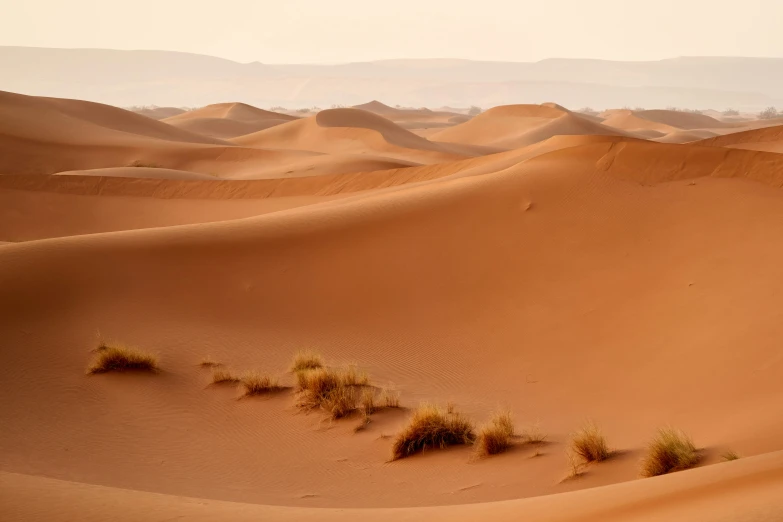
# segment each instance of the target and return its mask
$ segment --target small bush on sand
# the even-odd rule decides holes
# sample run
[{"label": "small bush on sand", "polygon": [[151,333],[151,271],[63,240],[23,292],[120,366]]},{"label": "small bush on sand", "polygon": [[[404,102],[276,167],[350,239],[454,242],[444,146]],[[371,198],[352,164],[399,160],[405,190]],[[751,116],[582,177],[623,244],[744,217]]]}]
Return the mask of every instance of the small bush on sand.
[{"label": "small bush on sand", "polygon": [[369,378],[366,372],[360,371],[354,363],[346,367],[341,373],[342,384],[346,386],[365,386],[369,385]]},{"label": "small bush on sand", "polygon": [[660,430],[656,436],[649,444],[647,454],[642,462],[642,476],[651,477],[687,469],[696,465],[700,458],[695,446],[690,438],[680,431],[672,428],[665,428]]},{"label": "small bush on sand", "polygon": [[229,384],[238,383],[241,379],[233,373],[230,369],[224,368],[214,368],[212,376],[212,384]]},{"label": "small bush on sand", "polygon": [[726,452],[721,456],[724,461],[732,461],[737,460],[741,457],[735,451],[731,450],[730,450]]},{"label": "small bush on sand", "polygon": [[162,165],[152,162],[144,162],[139,160],[135,160],[137,161],[134,161],[128,165],[129,167],[146,168],[163,168]]},{"label": "small bush on sand", "polygon": [[522,437],[524,443],[529,444],[539,444],[543,443],[546,439],[546,434],[542,431],[538,422],[523,430]]},{"label": "small bush on sand", "polygon": [[399,408],[400,406],[399,394],[397,392],[389,390],[385,388],[380,391],[379,402],[383,407],[390,408]]},{"label": "small bush on sand", "polygon": [[485,425],[480,429],[476,443],[477,453],[482,456],[494,455],[506,451],[511,445],[512,438],[514,434],[513,420],[510,412],[504,411],[495,414],[488,424]]},{"label": "small bush on sand", "polygon": [[374,390],[368,388],[363,390],[361,398],[362,408],[365,415],[370,415],[376,411],[375,395]]},{"label": "small bush on sand", "polygon": [[352,380],[346,376],[346,371],[337,369],[319,368],[310,370],[304,370],[297,373],[297,384],[299,394],[297,404],[301,409],[313,409],[320,408],[326,411],[334,419],[340,418],[349,414],[357,408],[358,394],[358,387],[346,383]]},{"label": "small bush on sand", "polygon": [[317,353],[309,351],[300,351],[295,355],[291,365],[291,372],[295,373],[307,370],[322,368],[324,365],[322,357]]},{"label": "small bush on sand", "polygon": [[209,356],[206,356],[198,365],[204,368],[213,368],[218,367],[223,365],[221,363],[214,360]]},{"label": "small bush on sand", "polygon": [[407,425],[397,436],[393,445],[392,460],[400,459],[430,448],[444,448],[451,445],[472,444],[476,438],[473,424],[459,413],[448,414],[436,406],[423,404],[414,412]]},{"label": "small bush on sand", "polygon": [[148,371],[153,372],[158,370],[157,361],[156,357],[150,354],[142,352],[130,347],[119,345],[109,345],[105,343],[101,343],[97,350],[97,355],[93,363],[89,366],[87,371],[92,374],[96,373],[132,371]]},{"label": "small bush on sand", "polygon": [[571,450],[586,463],[603,461],[607,459],[610,454],[605,437],[599,428],[590,421],[587,425],[572,435],[571,444]]},{"label": "small bush on sand", "polygon": [[267,375],[261,374],[257,372],[250,372],[241,377],[241,383],[244,389],[244,396],[261,395],[277,391],[281,389],[277,378]]}]

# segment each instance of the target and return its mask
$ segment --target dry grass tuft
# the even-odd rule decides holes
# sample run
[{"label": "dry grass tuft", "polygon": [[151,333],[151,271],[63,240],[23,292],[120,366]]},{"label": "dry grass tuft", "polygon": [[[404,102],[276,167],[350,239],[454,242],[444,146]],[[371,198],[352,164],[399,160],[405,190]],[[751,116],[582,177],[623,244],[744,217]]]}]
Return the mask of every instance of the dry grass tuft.
[{"label": "dry grass tuft", "polygon": [[447,407],[446,409],[448,414],[453,414],[455,410],[455,405],[453,401],[448,401],[447,403]]},{"label": "dry grass tuft", "polygon": [[119,345],[109,345],[105,343],[101,343],[97,349],[97,355],[92,364],[88,367],[87,372],[91,374],[108,372],[143,371],[154,372],[158,370],[157,360],[155,356],[135,349],[130,347]]},{"label": "dry grass tuft", "polygon": [[348,386],[369,386],[369,378],[366,372],[359,371],[357,365],[351,364],[346,367],[341,373],[341,377],[343,385]]},{"label": "dry grass tuft", "polygon": [[690,468],[696,465],[700,459],[699,455],[691,439],[681,431],[670,428],[660,429],[656,436],[649,445],[647,454],[642,462],[642,475],[649,477],[657,476]]},{"label": "dry grass tuft", "polygon": [[721,456],[724,461],[732,461],[740,459],[740,455],[735,452],[736,451],[730,450],[721,455]]},{"label": "dry grass tuft", "polygon": [[198,365],[204,368],[213,368],[217,367],[222,366],[222,363],[215,361],[209,356],[206,356]]},{"label": "dry grass tuft", "polygon": [[251,372],[241,377],[241,383],[245,390],[244,395],[246,396],[261,395],[281,390],[282,389],[278,382],[277,378],[267,375],[261,374],[257,372]]},{"label": "dry grass tuft", "polygon": [[450,445],[471,444],[476,440],[473,424],[459,413],[448,414],[436,406],[423,404],[414,412],[407,425],[396,437],[393,446],[392,460],[400,459],[430,448],[443,448]]},{"label": "dry grass tuft", "polygon": [[543,443],[546,439],[547,435],[542,431],[538,422],[529,427],[523,431],[522,435],[522,439],[524,443],[529,444],[539,444]]},{"label": "dry grass tuft", "polygon": [[297,405],[303,409],[312,409],[321,408],[328,412],[332,418],[336,419],[346,416],[356,409],[358,400],[357,387],[345,384],[352,379],[346,376],[346,372],[338,369],[318,368],[298,372],[297,377],[299,394]]},{"label": "dry grass tuft", "polygon": [[383,407],[390,408],[399,408],[400,406],[399,393],[394,391],[389,390],[385,388],[381,390],[379,398],[379,403],[383,405]]},{"label": "dry grass tuft", "polygon": [[375,395],[374,390],[368,388],[363,390],[361,398],[362,409],[365,415],[366,416],[370,415],[376,411]]},{"label": "dry grass tuft", "polygon": [[511,445],[512,438],[514,434],[513,420],[510,411],[503,411],[495,414],[489,423],[480,429],[476,444],[477,452],[480,456],[485,456],[498,454],[507,450]]},{"label": "dry grass tuft", "polygon": [[565,480],[570,480],[578,478],[582,473],[584,462],[577,454],[570,450],[566,450],[566,455],[568,463],[568,474],[565,478]]},{"label": "dry grass tuft", "polygon": [[321,355],[311,351],[300,351],[295,355],[291,365],[290,371],[294,373],[300,372],[306,370],[310,370],[322,368],[325,366]]},{"label": "dry grass tuft", "polygon": [[214,368],[212,375],[212,383],[217,384],[238,383],[241,379],[233,373],[230,369],[224,368]]},{"label": "dry grass tuft", "polygon": [[605,437],[599,428],[594,423],[590,422],[587,425],[572,435],[571,444],[571,449],[573,453],[582,459],[585,463],[604,461],[611,455]]}]

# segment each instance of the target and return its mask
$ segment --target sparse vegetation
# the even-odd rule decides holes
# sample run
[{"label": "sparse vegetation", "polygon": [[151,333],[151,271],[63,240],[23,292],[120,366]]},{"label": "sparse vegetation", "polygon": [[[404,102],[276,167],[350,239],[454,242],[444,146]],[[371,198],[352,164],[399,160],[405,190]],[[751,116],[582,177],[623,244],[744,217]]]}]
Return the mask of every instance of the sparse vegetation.
[{"label": "sparse vegetation", "polygon": [[651,477],[687,469],[696,465],[700,458],[698,452],[691,439],[681,431],[670,428],[665,428],[660,430],[648,447],[647,454],[642,462],[642,476]]},{"label": "sparse vegetation", "polygon": [[301,351],[296,353],[292,362],[291,365],[290,371],[294,373],[300,372],[304,370],[308,370],[322,368],[324,365],[321,355],[311,351]]},{"label": "sparse vegetation", "polygon": [[393,445],[392,460],[400,459],[431,448],[444,448],[451,445],[472,444],[476,438],[473,423],[459,413],[448,414],[437,406],[427,404],[423,404],[414,412],[407,425],[397,436]]},{"label": "sparse vegetation", "polygon": [[226,368],[217,367],[213,369],[212,378],[212,384],[229,384],[238,383],[241,379],[237,376],[230,370]]},{"label": "sparse vegetation", "polygon": [[568,464],[568,474],[564,480],[569,480],[577,478],[580,476],[584,467],[584,461],[577,455],[569,449],[565,451]]},{"label": "sparse vegetation", "polygon": [[92,374],[99,373],[133,371],[143,371],[154,372],[158,370],[157,360],[155,356],[127,346],[119,345],[111,345],[102,342],[97,349],[97,355],[92,364],[88,367],[87,371]]},{"label": "sparse vegetation", "polygon": [[384,388],[381,390],[378,403],[382,405],[387,408],[400,408],[399,394],[398,393]]},{"label": "sparse vegetation", "polygon": [[366,378],[363,382],[357,376],[356,372],[349,369],[322,368],[298,371],[297,376],[298,397],[297,404],[300,408],[310,410],[320,408],[327,412],[334,419],[341,418],[355,411],[360,398],[359,393],[366,384]]},{"label": "sparse vegetation", "polygon": [[730,450],[721,455],[721,458],[725,461],[732,461],[737,460],[741,457],[735,452],[736,451]]},{"label": "sparse vegetation", "polygon": [[571,442],[571,451],[586,463],[595,462],[600,462],[606,460],[610,454],[605,436],[603,434],[596,424],[589,422],[581,429],[572,435]]},{"label": "sparse vegetation", "polygon": [[471,116],[476,116],[482,113],[483,112],[481,108],[477,106],[471,106],[468,111],[468,115]]},{"label": "sparse vegetation", "polygon": [[374,391],[368,388],[363,390],[361,398],[362,408],[365,416],[369,416],[376,411],[375,396]]},{"label": "sparse vegetation", "polygon": [[277,378],[256,372],[251,372],[241,377],[241,383],[244,389],[244,396],[262,395],[281,390],[282,389],[278,382]]},{"label": "sparse vegetation", "polygon": [[529,444],[539,444],[543,443],[546,439],[546,434],[542,431],[538,422],[530,426],[523,431],[522,435],[522,439],[524,443]]},{"label": "sparse vegetation", "polygon": [[775,107],[768,107],[763,111],[758,114],[758,118],[764,120],[769,119],[773,119],[779,117],[780,115]]},{"label": "sparse vegetation", "polygon": [[134,161],[128,165],[128,167],[149,168],[165,168],[161,165],[153,162],[144,162],[140,160],[136,160]]},{"label": "sparse vegetation", "polygon": [[727,116],[739,116],[740,112],[739,111],[732,108],[728,108],[722,112],[722,115]]},{"label": "sparse vegetation", "polygon": [[214,368],[222,365],[220,362],[214,361],[210,356],[206,356],[208,357],[203,358],[199,365],[200,366],[204,368]]},{"label": "sparse vegetation", "polygon": [[482,456],[486,456],[498,454],[504,452],[510,447],[514,433],[513,419],[509,411],[503,411],[495,414],[488,424],[484,425],[479,432],[476,443],[477,453]]},{"label": "sparse vegetation", "polygon": [[578,113],[594,116],[598,116],[599,112],[590,107],[583,107],[576,112],[580,112]]}]

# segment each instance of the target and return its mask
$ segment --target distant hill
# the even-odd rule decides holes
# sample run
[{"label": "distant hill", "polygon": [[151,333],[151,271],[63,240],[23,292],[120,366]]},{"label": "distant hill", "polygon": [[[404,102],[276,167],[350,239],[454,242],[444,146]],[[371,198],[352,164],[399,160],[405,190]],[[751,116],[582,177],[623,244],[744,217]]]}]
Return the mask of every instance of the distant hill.
[{"label": "distant hill", "polygon": [[646,62],[621,62],[594,60],[551,59],[533,63],[485,62],[462,60],[391,60],[333,65],[274,65],[255,62],[244,64],[220,58],[180,52],[0,47],[0,89],[24,94],[74,98],[118,105],[199,106],[233,100],[261,107],[283,106],[288,108],[361,104],[373,99],[408,106],[491,106],[520,103],[539,103],[555,100],[574,110],[587,105],[599,109],[626,105],[653,108],[675,107],[756,110],[772,105],[783,106],[783,59],[763,58],[688,57]]}]

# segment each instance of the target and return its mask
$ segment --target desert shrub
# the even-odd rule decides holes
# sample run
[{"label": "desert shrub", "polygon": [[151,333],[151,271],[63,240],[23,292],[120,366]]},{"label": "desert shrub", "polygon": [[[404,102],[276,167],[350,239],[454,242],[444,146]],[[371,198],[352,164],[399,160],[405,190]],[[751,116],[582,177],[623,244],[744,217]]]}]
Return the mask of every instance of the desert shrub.
[{"label": "desert shrub", "polygon": [[257,395],[261,395],[277,391],[281,389],[277,378],[256,372],[251,372],[241,377],[241,383],[244,389],[244,395],[248,396]]},{"label": "desert shrub", "polygon": [[138,350],[133,348],[121,345],[110,345],[105,343],[101,343],[97,350],[97,355],[94,361],[87,369],[88,373],[122,372],[125,371],[147,371],[154,372],[158,369],[156,356]]},{"label": "desert shrub", "polygon": [[493,455],[501,453],[505,451],[510,447],[514,433],[513,419],[510,412],[504,411],[495,414],[488,424],[484,425],[479,431],[476,443],[477,453],[483,456]]},{"label": "desert shrub", "polygon": [[165,168],[159,164],[152,162],[144,162],[140,160],[135,160],[128,165],[128,167],[149,168]]},{"label": "desert shrub", "polygon": [[740,112],[737,110],[730,108],[725,110],[722,113],[722,115],[727,116],[739,116]]},{"label": "desert shrub", "polygon": [[600,113],[599,112],[590,107],[584,107],[580,109],[577,112],[588,115],[596,116]]},{"label": "desert shrub", "polygon": [[591,422],[572,435],[571,442],[571,451],[585,462],[598,462],[606,460],[610,454],[605,436],[601,431],[594,423]]},{"label": "desert shrub", "polygon": [[649,477],[656,476],[687,469],[696,465],[700,458],[696,448],[690,438],[680,431],[672,428],[665,428],[660,430],[648,446],[647,453],[642,462],[642,475]]},{"label": "desert shrub", "polygon": [[233,374],[231,370],[224,368],[214,368],[212,375],[212,384],[221,384],[236,383],[241,380],[237,375]]},{"label": "desert shrub", "polygon": [[400,459],[430,448],[444,448],[451,445],[472,444],[476,438],[473,423],[459,413],[449,415],[436,406],[423,404],[414,412],[407,425],[397,436],[393,445],[392,460]]},{"label": "desert shrub", "polygon": [[376,411],[375,392],[371,389],[368,388],[363,390],[361,398],[362,409],[365,415],[370,415]]},{"label": "desert shrub", "polygon": [[300,371],[321,368],[325,365],[320,354],[310,351],[301,351],[296,353],[292,362],[291,365],[290,371],[295,373]]},{"label": "desert shrub", "polygon": [[730,461],[737,460],[741,457],[735,452],[736,451],[730,450],[721,455],[721,456],[724,461]]},{"label": "desert shrub", "polygon": [[345,376],[345,370],[322,368],[317,368],[310,370],[304,370],[297,373],[297,379],[298,395],[297,406],[303,409],[313,409],[320,408],[329,413],[332,418],[337,419],[345,416],[357,409],[358,395],[358,387],[346,383],[350,380]]},{"label": "desert shrub", "polygon": [[365,371],[359,371],[356,365],[351,364],[341,371],[340,374],[342,380],[342,384],[346,386],[365,386],[369,385],[369,378]]},{"label": "desert shrub", "polygon": [[399,394],[397,392],[389,390],[385,388],[380,391],[378,403],[387,408],[399,408],[400,406]]},{"label": "desert shrub", "polygon": [[522,433],[522,439],[524,443],[529,444],[539,444],[543,443],[546,439],[546,434],[542,431],[538,422],[526,428]]},{"label": "desert shrub", "polygon": [[223,364],[214,360],[209,356],[208,356],[204,358],[203,358],[199,365],[200,366],[204,368],[214,368],[222,365]]},{"label": "desert shrub", "polygon": [[763,111],[758,114],[758,118],[763,120],[764,119],[772,119],[776,118],[780,115],[775,107],[768,107]]},{"label": "desert shrub", "polygon": [[473,116],[479,115],[483,112],[481,108],[477,106],[471,106],[468,111],[468,115]]}]

